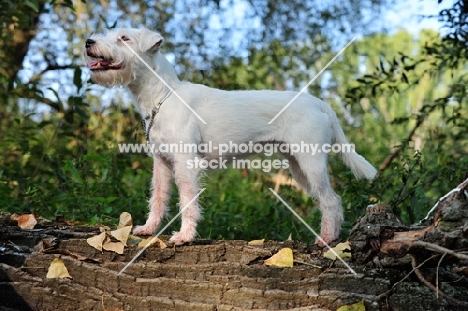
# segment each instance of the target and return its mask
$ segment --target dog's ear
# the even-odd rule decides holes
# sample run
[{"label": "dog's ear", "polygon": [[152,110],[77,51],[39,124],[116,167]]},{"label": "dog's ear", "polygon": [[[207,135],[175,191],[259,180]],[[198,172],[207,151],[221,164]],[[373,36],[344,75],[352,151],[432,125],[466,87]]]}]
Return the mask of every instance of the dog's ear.
[{"label": "dog's ear", "polygon": [[151,30],[145,29],[141,29],[140,34],[139,47],[142,53],[143,52],[147,52],[151,54],[152,54],[156,53],[159,49],[164,39],[163,38],[159,33],[150,31]]}]

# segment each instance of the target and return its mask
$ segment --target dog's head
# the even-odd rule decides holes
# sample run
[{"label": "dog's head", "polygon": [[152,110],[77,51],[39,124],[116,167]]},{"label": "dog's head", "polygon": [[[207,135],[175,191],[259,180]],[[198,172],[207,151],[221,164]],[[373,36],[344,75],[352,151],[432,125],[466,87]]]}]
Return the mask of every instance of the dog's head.
[{"label": "dog's head", "polygon": [[151,64],[154,56],[159,50],[160,46],[163,41],[163,37],[159,33],[144,29],[117,29],[110,30],[103,34],[93,34],[90,38],[86,40],[83,54],[91,71],[91,79],[96,83],[107,86],[123,85],[127,85],[136,79],[139,73],[146,68],[145,63]]}]

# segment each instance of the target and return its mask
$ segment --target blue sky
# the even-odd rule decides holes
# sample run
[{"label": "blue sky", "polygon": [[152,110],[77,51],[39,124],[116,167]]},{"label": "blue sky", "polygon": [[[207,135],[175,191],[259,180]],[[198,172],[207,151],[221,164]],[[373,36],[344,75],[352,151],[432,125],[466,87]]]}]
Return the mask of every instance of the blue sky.
[{"label": "blue sky", "polygon": [[[436,0],[397,0],[391,11],[387,9],[382,10],[383,15],[381,19],[376,20],[376,29],[390,29],[390,32],[394,32],[402,27],[415,35],[422,29],[427,28],[431,28],[435,30],[440,30],[440,24],[438,23],[437,16],[441,8],[438,4]],[[230,28],[239,29],[240,40],[233,40],[238,42],[242,42],[242,33],[245,26],[242,22],[243,16],[247,15],[251,8],[246,1],[235,1],[234,4],[224,16],[213,16],[210,22],[214,29],[212,46],[215,47],[219,41],[224,39],[216,37],[216,25]],[[33,70],[27,70],[32,67],[31,59],[25,58],[25,66],[22,77],[27,81],[32,74]],[[49,85],[54,89],[58,90],[64,88],[55,84]],[[444,1],[446,6],[451,5],[454,0],[450,1]],[[167,55],[170,62],[174,59],[170,53]],[[433,14],[434,18],[422,18],[422,16],[428,16]],[[255,29],[256,25],[249,25],[249,28],[254,27]],[[54,97],[53,94],[46,94],[49,96]],[[37,38],[37,41],[41,41],[41,38]],[[41,54],[36,57],[43,57]],[[221,5],[226,2],[221,1]]]},{"label": "blue sky", "polygon": [[[428,0],[409,0],[405,1],[399,0],[392,11],[388,11],[385,15],[382,23],[392,25],[394,29],[402,28],[406,29],[413,34],[417,34],[421,29],[430,28],[436,30],[440,30],[440,25],[437,18],[438,12],[443,8],[447,7],[447,4],[453,1],[444,1],[444,6],[438,5],[436,0],[426,1]],[[434,18],[421,18],[424,16],[428,16],[433,14]]]}]

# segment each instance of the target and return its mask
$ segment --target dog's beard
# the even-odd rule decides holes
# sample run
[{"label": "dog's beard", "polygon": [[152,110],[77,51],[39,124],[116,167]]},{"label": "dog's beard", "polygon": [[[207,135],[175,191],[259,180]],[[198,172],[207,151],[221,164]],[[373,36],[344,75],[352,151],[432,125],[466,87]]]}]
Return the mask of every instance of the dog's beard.
[{"label": "dog's beard", "polygon": [[95,44],[92,48],[83,50],[83,54],[91,71],[91,78],[94,82],[107,87],[118,86],[125,86],[131,83],[135,78],[134,71],[132,68],[134,64],[128,61],[128,55],[117,49],[112,46],[100,43],[102,44]]},{"label": "dog's beard", "polygon": [[125,66],[119,69],[95,70],[91,70],[91,79],[96,83],[105,86],[110,87],[120,85],[125,86],[129,84],[133,81],[134,77],[132,73],[131,69]]}]

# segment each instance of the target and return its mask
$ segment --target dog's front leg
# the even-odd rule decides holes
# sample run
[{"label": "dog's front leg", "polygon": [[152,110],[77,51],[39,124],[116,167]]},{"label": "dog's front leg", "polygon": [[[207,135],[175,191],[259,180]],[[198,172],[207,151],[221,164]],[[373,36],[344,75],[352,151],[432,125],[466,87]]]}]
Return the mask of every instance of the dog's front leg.
[{"label": "dog's front leg", "polygon": [[145,226],[138,226],[134,229],[133,234],[138,235],[152,235],[159,225],[167,210],[167,205],[171,190],[172,182],[172,167],[167,161],[156,155],[154,158],[152,184],[152,195],[149,204],[150,211]]},{"label": "dog's front leg", "polygon": [[177,246],[191,241],[195,238],[197,222],[201,218],[201,214],[197,199],[196,198],[189,206],[188,203],[195,198],[199,190],[199,178],[200,168],[188,168],[187,163],[194,157],[182,156],[181,155],[174,160],[174,175],[175,181],[178,187],[180,199],[180,209],[186,208],[182,215],[182,222],[180,232],[174,232],[170,240],[170,241],[175,243]]}]

